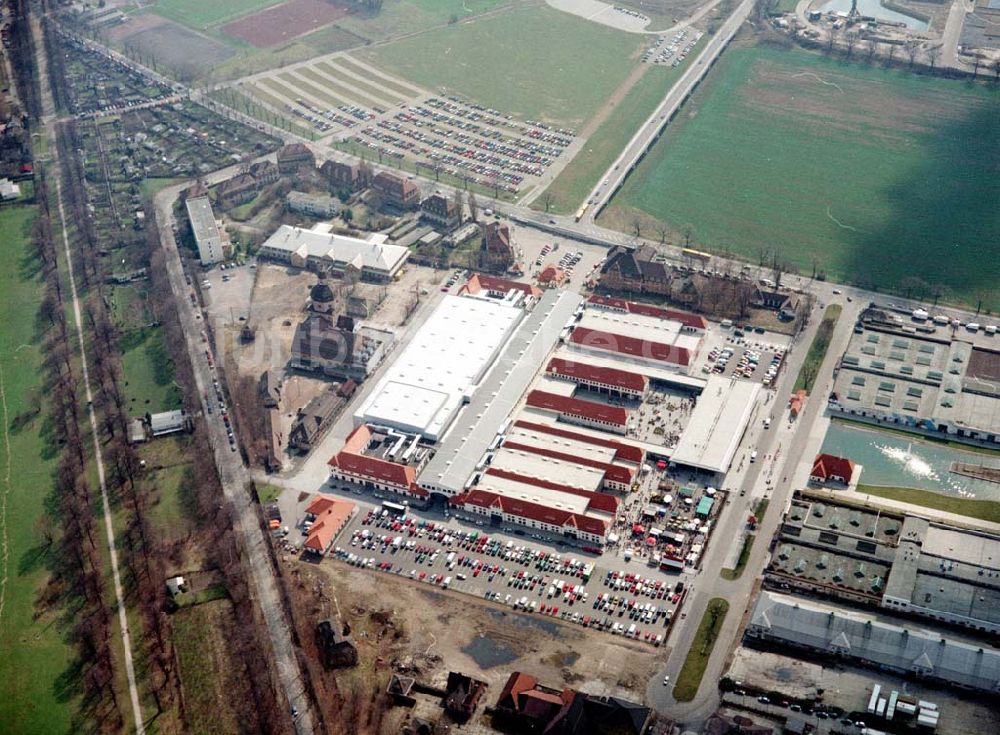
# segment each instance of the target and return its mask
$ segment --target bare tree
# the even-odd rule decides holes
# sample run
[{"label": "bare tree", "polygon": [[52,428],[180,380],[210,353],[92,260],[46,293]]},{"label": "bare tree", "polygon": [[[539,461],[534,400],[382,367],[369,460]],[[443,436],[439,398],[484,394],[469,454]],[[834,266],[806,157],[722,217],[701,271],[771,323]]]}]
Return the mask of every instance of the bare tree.
[{"label": "bare tree", "polygon": [[978,75],[978,70],[981,64],[981,58],[978,54],[973,57],[973,72],[974,80]]},{"label": "bare tree", "polygon": [[926,54],[932,71],[934,70],[938,61],[939,61],[942,50],[940,46],[932,46],[927,49]]},{"label": "bare tree", "polygon": [[658,223],[655,229],[660,245],[665,245],[669,232],[667,227],[661,223]]},{"label": "bare tree", "polygon": [[455,208],[459,224],[461,224],[463,220],[464,210],[464,199],[461,190],[456,189],[453,192],[452,200]]},{"label": "bare tree", "polygon": [[470,215],[470,219],[474,222],[478,222],[478,203],[475,194],[470,191],[467,198],[468,207]]},{"label": "bare tree", "polygon": [[873,37],[868,37],[865,42],[867,52],[866,57],[867,64],[871,64],[879,46],[879,40]]},{"label": "bare tree", "polygon": [[852,55],[855,46],[859,40],[859,35],[857,31],[852,30],[845,33],[844,37],[846,49],[846,58],[850,59]]},{"label": "bare tree", "polygon": [[554,200],[554,196],[550,190],[546,189],[541,195],[540,198],[541,202],[544,207],[546,213],[548,213],[552,205]]},{"label": "bare tree", "polygon": [[630,224],[636,238],[641,237],[641,233],[643,225],[643,221],[641,215],[637,214],[633,214],[630,220]]},{"label": "bare tree", "polygon": [[886,66],[890,66],[892,65],[897,48],[897,44],[893,43],[888,44],[889,49],[889,53],[886,62]]},{"label": "bare tree", "polygon": [[910,38],[905,41],[903,45],[904,50],[909,60],[909,68],[912,69],[914,65],[919,52],[920,44],[918,40]]}]

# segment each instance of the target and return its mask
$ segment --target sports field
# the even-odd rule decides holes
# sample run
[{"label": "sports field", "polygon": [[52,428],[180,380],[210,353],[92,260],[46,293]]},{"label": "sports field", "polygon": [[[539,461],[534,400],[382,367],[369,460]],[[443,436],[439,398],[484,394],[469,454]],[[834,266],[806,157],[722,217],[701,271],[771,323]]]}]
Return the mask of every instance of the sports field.
[{"label": "sports field", "polygon": [[626,229],[635,208],[676,228],[690,223],[698,244],[709,249],[728,249],[757,260],[761,251],[775,250],[791,264],[808,273],[815,262],[830,277],[855,283],[928,293],[924,284],[942,284],[943,297],[973,302],[982,297],[985,308],[1000,308],[1000,258],[983,256],[1000,238],[1000,176],[1000,90],[994,85],[978,85],[835,61],[801,50],[747,48],[728,50],[699,92],[642,163],[602,217],[602,223]]},{"label": "sports field", "polygon": [[59,523],[44,516],[54,463],[42,435],[45,423],[43,393],[39,378],[42,369],[35,318],[42,290],[27,252],[26,234],[35,212],[33,207],[20,206],[0,209],[0,254],[9,265],[0,272],[0,291],[3,295],[3,319],[0,325],[0,454],[0,549],[0,652],[0,729],[6,732],[41,733],[68,732],[78,684],[68,672],[72,652],[59,637],[63,628],[56,614],[34,606],[48,578],[49,555],[57,549],[45,542],[45,530]]},{"label": "sports field", "polygon": [[456,94],[521,119],[536,120],[576,129],[590,117],[624,79],[634,64],[643,38],[605,27],[545,6],[527,6],[449,26],[360,53],[366,60],[438,93]]}]

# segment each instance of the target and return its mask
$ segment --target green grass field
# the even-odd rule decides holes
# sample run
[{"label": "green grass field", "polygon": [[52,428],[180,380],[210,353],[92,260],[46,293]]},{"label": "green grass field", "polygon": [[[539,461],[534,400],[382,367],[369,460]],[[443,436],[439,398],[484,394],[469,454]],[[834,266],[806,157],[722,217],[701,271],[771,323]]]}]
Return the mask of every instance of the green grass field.
[{"label": "green grass field", "polygon": [[921,489],[859,484],[857,489],[858,493],[864,493],[919,506],[970,517],[994,523],[1000,523],[1000,502],[994,501],[969,499],[952,497]]},{"label": "green grass field", "polygon": [[797,391],[801,389],[810,390],[828,350],[836,324],[842,311],[841,304],[832,304],[827,307],[796,380],[793,390]]},{"label": "green grass field", "polygon": [[181,398],[180,391],[173,380],[173,367],[166,350],[161,330],[155,329],[145,331],[129,340],[122,351],[123,384],[127,410],[131,416],[140,416],[148,412],[153,413],[175,409],[181,407]]},{"label": "green grass field", "polygon": [[374,41],[387,39],[406,33],[410,33],[449,23],[453,16],[459,19],[465,19],[472,15],[511,4],[511,0],[386,0],[378,15],[370,16],[362,13],[348,16],[340,21],[339,25],[357,34]]},{"label": "green grass field", "polygon": [[158,0],[153,7],[154,12],[191,28],[200,30],[277,4],[281,0],[215,0],[215,2],[204,2],[204,0]]},{"label": "green grass field", "polygon": [[676,228],[691,223],[699,247],[731,250],[756,260],[761,251],[775,250],[794,266],[808,272],[815,262],[829,277],[865,285],[885,286],[927,294],[926,284],[942,284],[945,297],[973,302],[982,297],[986,308],[1000,308],[1000,258],[983,258],[983,244],[1000,241],[1000,218],[993,203],[1000,200],[1000,88],[838,61],[804,51],[757,47],[727,50],[706,82],[631,177],[602,218],[603,223],[625,229],[635,208]]},{"label": "green grass field", "polygon": [[2,605],[0,615],[0,701],[0,720],[3,731],[36,734],[69,732],[76,688],[71,676],[64,676],[74,653],[61,638],[62,629],[56,615],[35,608],[35,602],[46,581],[48,548],[44,542],[44,529],[58,523],[45,517],[44,503],[50,491],[54,460],[48,455],[41,433],[44,420],[42,413],[27,420],[14,420],[35,410],[45,411],[40,385],[41,357],[35,334],[35,314],[42,290],[27,256],[25,235],[35,213],[34,207],[19,206],[0,209],[0,250],[9,266],[0,272],[0,290],[3,294],[3,318],[0,333],[0,383],[3,399],[0,405],[4,442],[0,446],[2,507],[0,525],[7,551],[2,560]]},{"label": "green grass field", "polygon": [[395,74],[438,93],[457,94],[521,119],[542,120],[558,125],[578,128],[600,107],[633,67],[636,55],[644,38],[605,27],[545,6],[525,6],[489,17],[449,26],[360,53],[367,60]]},{"label": "green grass field", "polygon": [[[608,117],[587,140],[582,149],[564,169],[547,189],[553,198],[549,211],[561,214],[569,214],[576,211],[634,134],[647,119],[679,76],[687,67],[686,63],[676,68],[652,65],[617,106],[616,112]],[[532,205],[533,209],[544,210],[544,203],[537,198]],[[697,44],[693,54],[699,53],[704,40]]]},{"label": "green grass field", "polygon": [[716,640],[729,608],[729,602],[722,598],[713,598],[708,604],[684,663],[676,681],[673,694],[675,699],[680,702],[687,702],[693,699],[699,687]]}]

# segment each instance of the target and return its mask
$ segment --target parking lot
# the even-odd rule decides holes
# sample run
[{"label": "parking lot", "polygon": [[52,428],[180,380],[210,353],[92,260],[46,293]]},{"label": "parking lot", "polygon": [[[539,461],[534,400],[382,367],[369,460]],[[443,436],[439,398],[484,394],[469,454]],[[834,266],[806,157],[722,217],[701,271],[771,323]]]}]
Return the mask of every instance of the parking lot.
[{"label": "parking lot", "polygon": [[745,325],[738,325],[714,331],[718,341],[703,346],[699,359],[700,366],[698,375],[714,374],[757,381],[768,387],[775,383],[783,365],[789,341],[786,336]]},{"label": "parking lot", "polygon": [[677,67],[683,62],[703,35],[701,32],[690,29],[682,29],[669,38],[663,35],[659,36],[654,44],[643,54],[642,62]]},{"label": "parking lot", "polygon": [[357,567],[401,575],[445,589],[453,589],[503,604],[518,611],[554,617],[658,646],[663,643],[671,621],[683,596],[684,582],[672,581],[657,574],[608,569],[585,557],[549,552],[490,535],[480,530],[463,531],[410,517],[397,517],[386,510],[371,509],[341,534],[331,555]]}]

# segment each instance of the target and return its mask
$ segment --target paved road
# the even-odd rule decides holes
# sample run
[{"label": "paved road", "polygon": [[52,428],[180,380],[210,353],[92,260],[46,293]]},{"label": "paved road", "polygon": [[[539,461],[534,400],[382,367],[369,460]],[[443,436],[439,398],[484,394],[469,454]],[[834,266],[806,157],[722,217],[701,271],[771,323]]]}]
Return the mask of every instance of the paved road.
[{"label": "paved road", "polygon": [[628,174],[704,76],[748,17],[755,4],[754,0],[744,0],[716,33],[712,36],[696,59],[692,59],[685,72],[670,90],[657,108],[635,135],[608,171],[591,192],[587,199],[591,204],[585,216],[587,222],[592,222],[596,214],[600,212],[624,181]]},{"label": "paved road", "polygon": [[[308,735],[314,732],[314,719],[304,687],[301,671],[297,663],[289,622],[282,607],[278,584],[269,556],[269,539],[258,523],[257,514],[249,492],[251,478],[239,452],[231,451],[226,429],[219,411],[207,412],[207,402],[214,398],[213,380],[219,377],[208,363],[200,336],[203,327],[198,307],[192,305],[173,231],[173,206],[184,184],[161,191],[155,198],[156,217],[162,246],[166,255],[167,273],[177,305],[198,392],[223,491],[234,510],[237,539],[245,554],[244,565],[252,598],[258,602],[267,626],[280,685],[287,703],[300,713],[295,725],[298,733]],[[215,173],[211,179],[220,180],[234,174],[233,170]]]},{"label": "paved road", "polygon": [[[715,545],[710,548],[699,576],[694,581],[694,591],[683,624],[678,624],[671,640],[672,650],[665,669],[647,687],[647,700],[658,710],[689,725],[700,723],[716,710],[720,701],[716,683],[724,673],[731,650],[739,643],[744,615],[756,591],[756,586],[766,562],[769,542],[776,530],[795,486],[793,477],[798,466],[808,455],[806,449],[811,439],[813,425],[824,418],[825,398],[832,386],[834,369],[849,340],[856,317],[863,305],[854,300],[846,302],[825,359],[804,410],[793,424],[788,422],[787,399],[823,314],[818,307],[789,356],[784,375],[769,406],[773,430],[761,433],[757,448],[759,457],[766,458],[780,448],[776,462],[758,461],[743,483],[746,501],[729,510],[714,533]],[[663,673],[668,673],[676,680],[709,600],[721,596],[729,601],[730,609],[720,632],[696,697],[690,703],[678,703],[671,697],[672,688],[662,686]],[[757,531],[757,536],[742,577],[729,582],[718,575],[725,564],[727,547],[723,539],[737,539],[751,505],[760,497],[770,497],[769,508]],[[768,474],[773,475],[772,490],[766,481]]]}]

